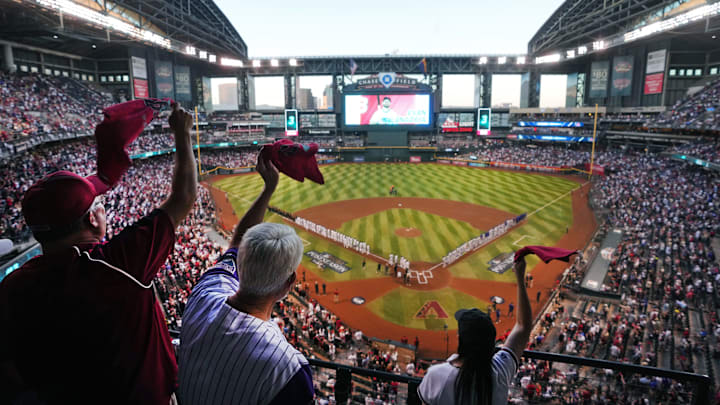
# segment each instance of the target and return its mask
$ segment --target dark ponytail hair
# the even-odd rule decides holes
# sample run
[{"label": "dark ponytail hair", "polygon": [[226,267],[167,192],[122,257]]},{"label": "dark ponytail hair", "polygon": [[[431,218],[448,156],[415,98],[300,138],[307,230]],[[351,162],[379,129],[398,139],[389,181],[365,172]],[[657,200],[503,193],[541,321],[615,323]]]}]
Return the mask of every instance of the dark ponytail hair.
[{"label": "dark ponytail hair", "polygon": [[462,362],[455,384],[455,392],[456,404],[461,405],[491,405],[493,386],[492,359],[495,352],[495,335],[493,332],[492,336],[474,336],[471,338],[459,336],[458,354]]}]

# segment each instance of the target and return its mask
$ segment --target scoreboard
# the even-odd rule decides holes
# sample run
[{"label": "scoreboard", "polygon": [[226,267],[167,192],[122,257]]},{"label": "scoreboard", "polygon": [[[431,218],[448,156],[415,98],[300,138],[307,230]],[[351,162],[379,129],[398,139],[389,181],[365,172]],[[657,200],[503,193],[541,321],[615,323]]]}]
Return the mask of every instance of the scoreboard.
[{"label": "scoreboard", "polygon": [[402,129],[429,128],[432,124],[432,98],[430,94],[414,93],[383,92],[370,94],[345,94],[343,98],[343,123],[345,127],[353,129]]},{"label": "scoreboard", "polygon": [[438,122],[442,133],[472,133],[475,125],[475,120],[474,113],[456,113],[451,112],[447,113],[440,113],[438,116]]},{"label": "scoreboard", "polygon": [[477,115],[477,135],[487,136],[491,134],[492,123],[491,112],[491,108],[479,108]]},{"label": "scoreboard", "polygon": [[299,123],[298,122],[298,111],[294,109],[285,109],[285,136],[297,136],[298,134]]}]

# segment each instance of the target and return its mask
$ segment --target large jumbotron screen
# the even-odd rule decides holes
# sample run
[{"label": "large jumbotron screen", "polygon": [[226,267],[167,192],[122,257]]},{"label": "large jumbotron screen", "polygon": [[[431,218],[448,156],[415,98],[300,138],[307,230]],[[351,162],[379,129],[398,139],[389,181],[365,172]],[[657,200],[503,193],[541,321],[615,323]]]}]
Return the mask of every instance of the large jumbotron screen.
[{"label": "large jumbotron screen", "polygon": [[402,126],[421,127],[430,125],[432,116],[431,99],[430,94],[390,94],[350,94],[344,96],[344,124],[349,127],[368,126],[380,126],[385,127]]}]

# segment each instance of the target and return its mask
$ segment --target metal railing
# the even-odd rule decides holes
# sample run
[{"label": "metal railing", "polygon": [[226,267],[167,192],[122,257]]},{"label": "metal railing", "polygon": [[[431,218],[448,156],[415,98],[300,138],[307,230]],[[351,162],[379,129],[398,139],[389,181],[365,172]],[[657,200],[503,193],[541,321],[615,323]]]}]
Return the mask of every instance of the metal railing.
[{"label": "metal railing", "polygon": [[[694,385],[692,392],[692,405],[710,404],[711,394],[712,381],[709,376],[679,371],[597,359],[537,351],[524,351],[523,358],[574,365],[644,376],[659,377]],[[338,404],[346,404],[348,400],[352,398],[352,383],[353,375],[367,377],[386,382],[395,382],[407,385],[407,405],[420,405],[421,401],[417,393],[417,389],[421,382],[420,378],[357,367],[315,359],[308,359],[310,365],[317,368],[335,370],[334,396]]]}]

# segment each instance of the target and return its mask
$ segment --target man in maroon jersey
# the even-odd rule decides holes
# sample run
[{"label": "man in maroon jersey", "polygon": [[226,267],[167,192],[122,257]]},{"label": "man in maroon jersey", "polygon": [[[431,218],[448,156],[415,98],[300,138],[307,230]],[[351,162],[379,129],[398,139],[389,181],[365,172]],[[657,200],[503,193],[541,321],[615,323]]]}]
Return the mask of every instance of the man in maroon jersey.
[{"label": "man in maroon jersey", "polygon": [[[175,242],[175,230],[190,211],[196,198],[197,181],[190,139],[191,115],[175,105],[169,121],[175,137],[176,151],[171,193],[161,206],[105,243],[106,217],[101,195],[109,188],[94,180],[63,171],[53,173],[40,180],[27,191],[22,202],[23,215],[43,249],[43,255],[34,258],[5,278],[0,286],[0,402],[11,401],[19,395],[34,397],[45,403],[104,403],[167,404],[176,386],[177,366],[162,310],[153,290],[153,278],[172,250]],[[99,158],[98,167],[109,163]],[[145,197],[137,195],[138,203]]]}]

